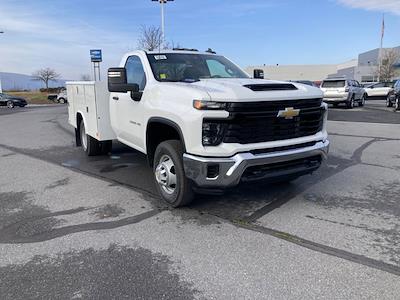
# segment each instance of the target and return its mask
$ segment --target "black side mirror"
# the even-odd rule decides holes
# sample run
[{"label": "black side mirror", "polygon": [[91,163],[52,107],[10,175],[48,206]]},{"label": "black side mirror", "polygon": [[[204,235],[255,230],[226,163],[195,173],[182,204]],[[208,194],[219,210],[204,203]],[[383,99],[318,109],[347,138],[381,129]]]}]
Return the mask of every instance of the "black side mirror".
[{"label": "black side mirror", "polygon": [[261,69],[255,69],[253,72],[253,77],[256,79],[264,79],[264,71]]},{"label": "black side mirror", "polygon": [[109,69],[108,70],[108,88],[109,92],[121,92],[119,93],[133,92],[135,93],[139,92],[139,85],[137,84],[127,83],[127,79],[126,70],[125,68],[111,68]]}]

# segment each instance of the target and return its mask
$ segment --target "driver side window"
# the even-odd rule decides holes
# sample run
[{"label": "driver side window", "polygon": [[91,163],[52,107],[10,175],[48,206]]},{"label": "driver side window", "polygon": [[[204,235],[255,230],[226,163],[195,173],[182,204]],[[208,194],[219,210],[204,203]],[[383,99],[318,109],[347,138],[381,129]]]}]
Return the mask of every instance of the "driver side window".
[{"label": "driver side window", "polygon": [[139,91],[143,91],[146,85],[146,76],[140,58],[137,56],[130,56],[127,60],[125,67],[126,68],[127,76],[127,82],[130,83],[135,83],[139,85]]}]

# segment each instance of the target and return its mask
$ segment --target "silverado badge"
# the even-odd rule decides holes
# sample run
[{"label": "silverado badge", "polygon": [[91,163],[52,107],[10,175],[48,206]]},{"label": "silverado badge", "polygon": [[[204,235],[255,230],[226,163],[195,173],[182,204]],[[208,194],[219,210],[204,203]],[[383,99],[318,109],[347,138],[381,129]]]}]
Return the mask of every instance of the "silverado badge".
[{"label": "silverado badge", "polygon": [[288,107],[284,109],[286,110],[279,110],[277,116],[277,117],[281,117],[287,119],[292,119],[300,114],[300,109],[295,109],[292,107]]}]

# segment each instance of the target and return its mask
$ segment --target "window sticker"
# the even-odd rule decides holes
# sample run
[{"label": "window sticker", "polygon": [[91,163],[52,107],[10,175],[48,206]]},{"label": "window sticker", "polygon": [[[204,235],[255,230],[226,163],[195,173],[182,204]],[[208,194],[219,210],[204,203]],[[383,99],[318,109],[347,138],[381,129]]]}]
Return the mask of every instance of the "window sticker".
[{"label": "window sticker", "polygon": [[160,79],[166,79],[167,78],[166,74],[162,73],[158,76],[160,76]]},{"label": "window sticker", "polygon": [[167,59],[166,55],[156,55],[153,57],[157,60],[166,60]]}]

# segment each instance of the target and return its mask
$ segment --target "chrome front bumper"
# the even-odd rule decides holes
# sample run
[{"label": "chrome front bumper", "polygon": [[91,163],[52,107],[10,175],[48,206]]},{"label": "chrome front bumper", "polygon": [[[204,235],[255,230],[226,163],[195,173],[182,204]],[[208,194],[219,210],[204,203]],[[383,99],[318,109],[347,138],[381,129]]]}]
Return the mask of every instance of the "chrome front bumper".
[{"label": "chrome front bumper", "polygon": [[[206,157],[202,157],[184,153],[183,158],[185,173],[187,177],[195,182],[197,186],[207,188],[225,188],[235,186],[241,181],[243,174],[249,167],[260,166],[265,166],[287,162],[315,157],[319,157],[321,162],[326,159],[329,149],[329,140],[318,142],[312,146],[283,151],[270,152],[264,154],[240,153],[228,158]],[[303,174],[310,173],[317,168],[310,165],[310,167],[304,166],[288,167],[276,172],[267,173],[262,178],[273,178],[283,176],[288,176],[296,174]],[[218,169],[218,175],[212,178],[208,178],[209,168]]]}]

